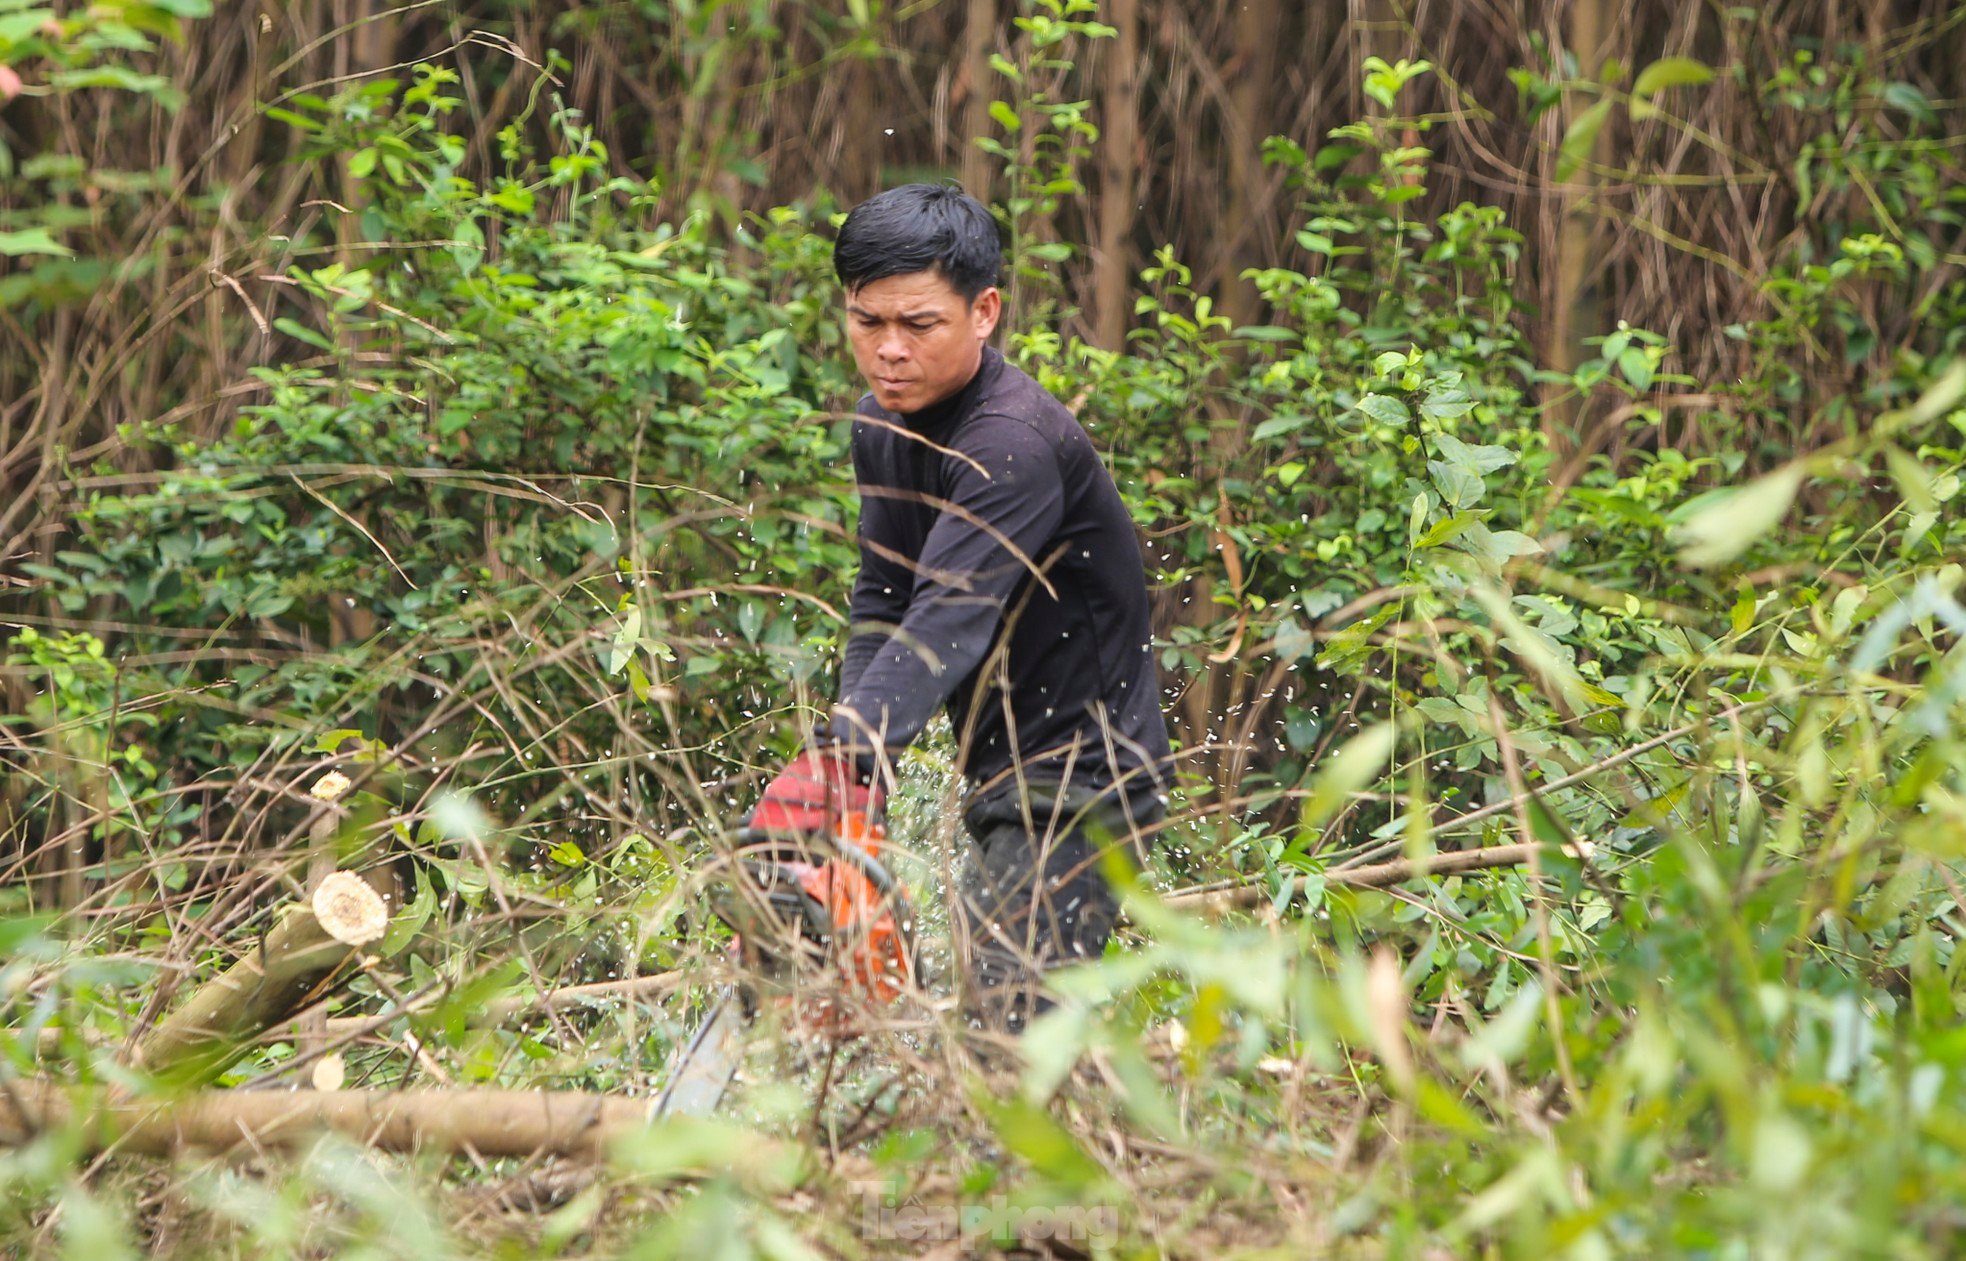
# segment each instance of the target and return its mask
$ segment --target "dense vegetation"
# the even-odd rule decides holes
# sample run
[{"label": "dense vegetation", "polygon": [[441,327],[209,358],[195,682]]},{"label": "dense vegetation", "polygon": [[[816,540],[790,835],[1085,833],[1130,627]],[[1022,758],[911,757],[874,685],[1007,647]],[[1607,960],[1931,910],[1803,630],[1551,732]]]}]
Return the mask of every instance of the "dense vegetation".
[{"label": "dense vegetation", "polygon": [[[836,182],[750,202],[738,67],[802,49],[801,81],[916,71],[882,5],[678,4],[642,14],[673,38],[679,126],[649,155],[621,153],[618,111],[572,104],[564,47],[608,50],[611,17],[556,25],[455,8],[446,47],[363,44],[419,8],[300,35],[192,0],[52,11],[0,0],[0,99],[0,295],[0,636],[0,1101],[0,1242],[30,1255],[919,1255],[896,1206],[979,1206],[967,1243],[1010,1248],[1037,1208],[1089,1213],[1096,1255],[1278,1250],[1277,1255],[1953,1256],[1964,1233],[1966,718],[1966,205],[1957,73],[1966,15],[1940,4],[1813,27],[1781,6],[1707,11],[1682,29],[1639,4],[1614,59],[1527,22],[1505,97],[1479,97],[1474,50],[1387,6],[1403,37],[1356,61],[1349,121],[1284,118],[1177,156],[1183,190],[1218,147],[1261,243],[1241,271],[1196,227],[1153,241],[1112,307],[1110,264],[1156,222],[1107,223],[1106,199],[1149,178],[1098,126],[1123,95],[1090,77],[1150,19],[1198,23],[1205,6],[1025,0],[982,72],[973,156],[914,154],[937,175],[962,162],[999,194],[1017,272],[1006,352],[1075,409],[1105,453],[1145,539],[1185,776],[1173,828],[1128,885],[1130,929],[1106,959],[1060,978],[1068,1002],[1029,1033],[1015,1074],[965,1057],[939,984],[860,1040],[760,1037],[755,1070],[718,1124],[653,1127],[604,1163],[371,1153],[344,1141],[164,1161],[91,1144],[91,1101],[178,1097],[129,1057],[164,1015],[258,942],[325,869],[361,869],[399,895],[387,938],[329,996],[334,1015],[237,1046],[201,1074],[238,1093],[311,1084],[554,1087],[647,1096],[716,974],[701,885],[730,825],[830,691],[854,555],[844,412],[858,391],[842,351],[827,227],[856,181],[926,173],[860,155]],[[893,825],[932,901],[953,835],[946,734],[911,754]],[[1449,157],[1513,127],[1557,210],[1532,226],[1522,192],[1487,194]],[[248,108],[203,150],[167,123],[210,109],[205,62],[249,40]],[[1519,844],[1514,863],[1370,888],[1356,874],[1392,860]],[[658,974],[681,978],[659,994],[522,1007],[546,990]],[[53,1083],[85,1119],[26,1134],[22,1091]],[[127,170],[110,121],[143,118],[166,140]],[[330,770],[353,782],[332,804],[309,794]]]}]

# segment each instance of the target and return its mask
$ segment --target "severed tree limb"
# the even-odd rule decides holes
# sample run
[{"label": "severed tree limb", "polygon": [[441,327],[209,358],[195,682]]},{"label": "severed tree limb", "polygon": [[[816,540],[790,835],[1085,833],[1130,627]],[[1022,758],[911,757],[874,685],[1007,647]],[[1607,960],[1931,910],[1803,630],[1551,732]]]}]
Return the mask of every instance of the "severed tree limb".
[{"label": "severed tree limb", "polygon": [[323,881],[312,904],[290,907],[254,950],[194,992],[189,1000],[154,1027],[137,1046],[137,1061],[152,1073],[189,1082],[210,1080],[267,1029],[294,1017],[321,997],[360,947],[380,937],[388,919],[381,900],[361,878],[342,871]]},{"label": "severed tree limb", "polygon": [[[1356,888],[1383,888],[1423,876],[1445,876],[1469,871],[1516,866],[1528,862],[1534,852],[1551,847],[1521,843],[1435,853],[1415,860],[1401,859],[1344,870],[1328,870],[1320,874],[1329,885]],[[1263,905],[1271,900],[1270,890],[1256,884],[1226,888],[1197,890],[1172,894],[1162,900],[1166,906],[1215,914]],[[1563,851],[1574,857],[1589,857],[1589,846],[1565,847]]]},{"label": "severed tree limb", "polygon": [[15,1081],[0,1096],[0,1146],[17,1146],[44,1130],[77,1125],[84,1151],[99,1152],[114,1144],[119,1151],[155,1155],[186,1151],[224,1151],[242,1143],[260,1146],[293,1144],[328,1129],[382,1151],[473,1151],[482,1156],[523,1156],[541,1152],[599,1158],[618,1137],[649,1125],[649,1102],[573,1091],[524,1091],[491,1089],[197,1092],[173,1101],[116,1100],[49,1082]]}]

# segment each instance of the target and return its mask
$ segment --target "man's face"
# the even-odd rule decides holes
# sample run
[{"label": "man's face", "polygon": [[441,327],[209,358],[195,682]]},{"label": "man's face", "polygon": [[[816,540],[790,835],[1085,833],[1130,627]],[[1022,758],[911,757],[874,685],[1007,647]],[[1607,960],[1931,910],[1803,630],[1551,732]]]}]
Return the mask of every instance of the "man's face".
[{"label": "man's face", "polygon": [[978,369],[982,350],[997,323],[1002,306],[997,288],[987,288],[972,302],[966,301],[938,269],[886,277],[871,281],[850,292],[847,299],[847,327],[857,367],[881,407],[894,412],[915,412],[941,401],[965,386]]}]

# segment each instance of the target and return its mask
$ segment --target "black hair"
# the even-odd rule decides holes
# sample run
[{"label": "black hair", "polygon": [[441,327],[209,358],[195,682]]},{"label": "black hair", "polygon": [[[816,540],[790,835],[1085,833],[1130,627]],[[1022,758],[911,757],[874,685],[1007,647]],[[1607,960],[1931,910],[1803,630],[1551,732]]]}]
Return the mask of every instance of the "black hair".
[{"label": "black hair", "polygon": [[849,213],[838,231],[834,253],[835,272],[849,291],[884,277],[938,270],[967,302],[1001,281],[1002,235],[996,220],[982,203],[953,186],[916,183],[896,187],[862,202]]}]

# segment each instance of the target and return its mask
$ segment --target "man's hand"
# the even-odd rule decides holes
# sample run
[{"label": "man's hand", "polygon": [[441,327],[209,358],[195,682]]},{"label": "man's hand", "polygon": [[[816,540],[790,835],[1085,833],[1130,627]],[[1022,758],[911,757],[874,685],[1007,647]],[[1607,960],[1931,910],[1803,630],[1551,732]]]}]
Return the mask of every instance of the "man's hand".
[{"label": "man's hand", "polygon": [[884,794],[878,784],[864,781],[854,755],[843,746],[826,746],[810,749],[793,759],[769,784],[748,822],[749,829],[776,837],[796,838],[823,835],[837,829],[843,816],[858,813],[877,819],[884,805]]}]

